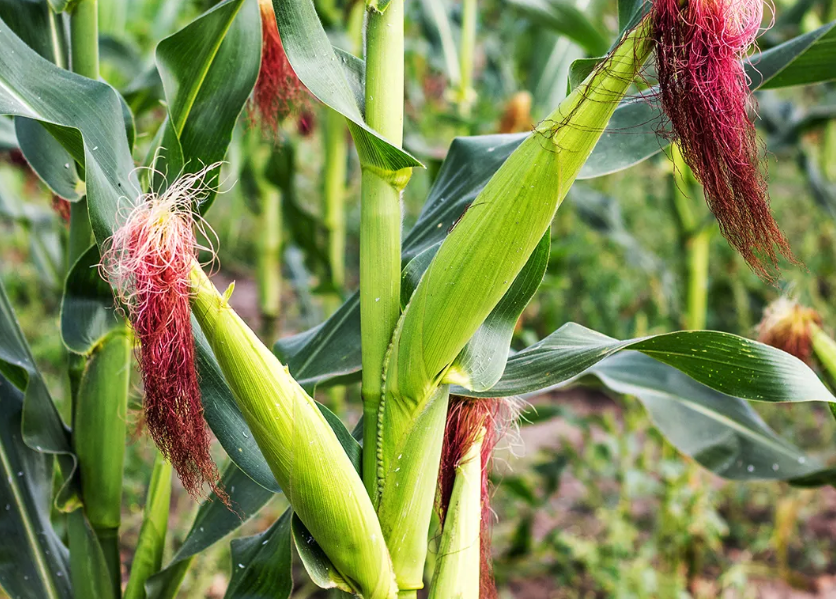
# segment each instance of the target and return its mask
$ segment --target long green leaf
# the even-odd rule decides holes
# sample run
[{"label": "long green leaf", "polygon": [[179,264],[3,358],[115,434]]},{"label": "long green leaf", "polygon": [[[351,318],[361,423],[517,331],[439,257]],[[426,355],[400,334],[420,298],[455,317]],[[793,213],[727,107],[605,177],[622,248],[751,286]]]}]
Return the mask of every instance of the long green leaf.
[{"label": "long green leaf", "polygon": [[[775,434],[746,401],[712,390],[668,366],[635,352],[626,352],[606,359],[588,371],[613,391],[637,397],[647,410],[654,424],[678,450],[692,457],[709,470],[725,478],[737,480],[791,480],[825,474],[822,464]],[[833,482],[832,472],[828,482],[824,477],[817,483]]]},{"label": "long green leaf", "polygon": [[51,525],[50,516],[53,474],[53,457],[29,448],[21,438],[24,396],[6,377],[0,375],[0,407],[4,416],[0,419],[0,585],[10,597],[41,597],[45,599],[69,599],[73,597],[70,585],[68,550],[61,542]]},{"label": "long green leaf", "polygon": [[289,508],[271,527],[262,533],[242,539],[236,539],[231,542],[232,576],[224,599],[252,599],[260,597],[269,597],[273,599],[288,599],[293,589],[291,537],[291,512]]},{"label": "long green leaf", "polygon": [[610,42],[605,34],[572,2],[565,0],[511,0],[510,5],[518,9],[532,21],[538,25],[547,27],[577,43],[593,56],[600,56],[606,53],[610,47]]},{"label": "long green leaf", "polygon": [[94,597],[98,599],[116,599],[107,563],[98,539],[86,517],[84,509],[77,509],[68,516],[68,524],[70,543],[70,565],[74,596],[79,597]]},{"label": "long green leaf", "polygon": [[[156,51],[156,61],[165,92],[168,114],[160,139],[163,146],[164,165],[157,166],[171,180],[181,172],[196,172],[206,165],[222,160],[230,143],[234,127],[256,82],[261,58],[261,26],[257,0],[224,0],[179,31],[160,42]],[[208,182],[213,183],[218,175],[216,171]],[[204,212],[208,207],[207,203],[200,207]]]},{"label": "long green leaf", "polygon": [[216,498],[201,505],[190,530],[181,546],[164,569],[147,580],[146,587],[148,599],[174,598],[192,558],[217,542],[238,528],[261,509],[274,495],[256,483],[240,470],[234,463],[229,463],[223,474],[221,484],[230,499],[233,509],[232,511]]},{"label": "long green leaf", "polygon": [[541,341],[510,357],[501,380],[489,392],[477,393],[458,388],[452,392],[466,396],[504,397],[534,392],[562,383],[579,375],[608,357],[625,350],[636,350],[675,368],[708,387],[726,394],[750,400],[772,402],[836,401],[810,368],[793,356],[766,345],[727,333],[708,331],[684,331],[624,341],[619,341],[574,323],[568,323]]},{"label": "long green leaf", "polygon": [[411,167],[422,166],[420,162],[402,149],[387,141],[365,123],[362,106],[356,97],[356,85],[352,84],[353,75],[342,66],[344,53],[338,53],[331,44],[316,13],[312,0],[301,0],[293,2],[274,0],[274,8],[283,46],[293,70],[302,82],[315,97],[347,119],[361,162],[364,166],[392,173]]}]

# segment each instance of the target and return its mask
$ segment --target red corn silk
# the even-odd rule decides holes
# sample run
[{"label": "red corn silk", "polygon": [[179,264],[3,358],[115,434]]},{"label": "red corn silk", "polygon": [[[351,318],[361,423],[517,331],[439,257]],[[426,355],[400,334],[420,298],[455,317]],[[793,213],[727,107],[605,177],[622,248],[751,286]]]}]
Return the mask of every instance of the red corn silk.
[{"label": "red corn silk", "polygon": [[262,128],[268,132],[275,133],[280,123],[298,108],[306,106],[305,90],[292,68],[285,53],[280,37],[271,0],[259,0],[262,24],[262,53],[261,66],[252,99],[250,111],[251,116],[257,116]]},{"label": "red corn silk", "polygon": [[662,107],[672,126],[674,140],[678,142],[685,160],[703,187],[707,203],[717,219],[722,233],[758,275],[767,280],[775,280],[779,253],[795,263],[790,247],[771,214],[766,179],[760,165],[760,149],[754,126],[747,113],[747,107],[752,101],[746,74],[740,62],[754,41],[763,16],[763,0],[655,0],[652,13],[654,39],[656,46],[656,67]]},{"label": "red corn silk", "polygon": [[450,502],[456,475],[456,469],[484,429],[481,453],[481,521],[480,544],[481,564],[480,599],[493,599],[498,596],[492,573],[491,556],[491,532],[490,483],[489,479],[493,452],[498,442],[516,415],[511,403],[502,399],[473,399],[454,396],[450,398],[439,472],[439,491],[438,508],[440,521],[443,525]]},{"label": "red corn silk", "polygon": [[196,261],[196,246],[192,216],[188,209],[178,208],[175,200],[153,196],[133,209],[125,222],[105,245],[101,268],[127,312],[139,344],[137,356],[144,383],[144,419],[150,433],[160,451],[173,465],[186,489],[196,498],[202,495],[203,485],[207,484],[226,503],[226,496],[218,486],[219,476],[210,454],[210,436],[203,418],[203,409],[195,362],[195,350],[190,318],[190,272]]},{"label": "red corn silk", "polygon": [[51,205],[54,212],[61,218],[63,222],[68,224],[70,222],[71,210],[70,203],[66,200],[57,195],[53,195]]}]

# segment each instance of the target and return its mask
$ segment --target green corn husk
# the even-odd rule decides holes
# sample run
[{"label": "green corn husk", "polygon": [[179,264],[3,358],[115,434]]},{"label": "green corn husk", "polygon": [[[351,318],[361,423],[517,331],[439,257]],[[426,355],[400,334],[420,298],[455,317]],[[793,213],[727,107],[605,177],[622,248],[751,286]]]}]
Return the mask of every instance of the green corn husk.
[{"label": "green corn husk", "polygon": [[228,294],[222,297],[197,265],[192,271],[193,311],[214,352],[228,384],[267,462],[295,512],[345,580],[366,599],[393,599],[397,594],[391,562],[376,513],[360,478],[331,428],[313,401],[271,352],[228,305]]},{"label": "green corn husk", "polygon": [[99,541],[112,578],[114,589],[117,593],[121,583],[121,572],[118,542],[118,530],[121,520],[121,500],[126,431],[127,398],[130,385],[131,337],[126,328],[118,328],[103,339],[90,355],[80,379],[75,408],[73,441],[79,465],[85,514]]},{"label": "green corn husk", "polygon": [[480,592],[481,530],[481,451],[484,434],[484,428],[456,468],[456,475],[449,505],[446,514],[429,599],[479,599]]},{"label": "green corn husk", "polygon": [[[652,50],[645,21],[625,38],[600,68],[596,69],[508,159],[482,191],[442,245],[407,306],[392,341],[385,374],[385,388],[378,419],[376,496],[380,518],[403,598],[423,587],[422,576],[437,473],[437,459],[421,477],[409,477],[412,468],[397,459],[399,455],[440,456],[444,420],[439,418],[432,424],[441,430],[429,430],[423,423],[427,412],[435,412],[446,371],[513,282],[541,238],[616,107]],[[409,512],[408,532],[401,517]]]},{"label": "green corn husk", "polygon": [[130,572],[130,576],[123,599],[146,599],[145,583],[149,577],[158,572],[161,567],[168,521],[171,493],[172,466],[158,453],[156,457],[145,504],[143,520]]}]

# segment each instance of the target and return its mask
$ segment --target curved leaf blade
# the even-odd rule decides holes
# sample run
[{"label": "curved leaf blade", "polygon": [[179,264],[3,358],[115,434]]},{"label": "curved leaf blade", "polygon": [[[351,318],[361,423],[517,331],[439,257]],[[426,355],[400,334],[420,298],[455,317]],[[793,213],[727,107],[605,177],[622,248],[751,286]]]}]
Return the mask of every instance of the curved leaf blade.
[{"label": "curved leaf blade", "polygon": [[224,597],[228,599],[263,597],[270,597],[274,599],[289,599],[293,588],[291,537],[291,512],[289,508],[269,529],[257,535],[241,539],[234,539],[231,543],[232,577]]},{"label": "curved leaf blade", "polygon": [[385,171],[394,172],[407,168],[423,166],[419,161],[401,148],[387,141],[365,123],[362,106],[358,102],[353,86],[342,65],[342,60],[331,44],[324,30],[311,0],[301,0],[294,2],[274,1],[274,9],[282,43],[289,61],[298,78],[316,98],[346,118],[362,164]]},{"label": "curved leaf blade", "polygon": [[774,433],[745,400],[712,390],[672,368],[636,352],[626,352],[606,359],[588,371],[614,392],[636,396],[647,410],[654,424],[679,451],[692,457],[703,466],[718,475],[731,480],[792,480],[822,474],[823,465]]},{"label": "curved leaf blade", "polygon": [[0,405],[4,414],[0,421],[0,523],[0,586],[11,596],[35,596],[50,599],[71,599],[73,595],[70,585],[68,550],[61,542],[51,525],[50,515],[53,476],[52,457],[29,448],[21,438],[24,396],[8,379],[0,374]]},{"label": "curved leaf blade", "polygon": [[673,367],[714,390],[745,399],[769,402],[836,401],[810,368],[793,356],[766,345],[727,333],[708,331],[683,331],[624,341],[619,341],[574,323],[568,323],[541,341],[510,357],[501,380],[489,392],[475,393],[457,387],[453,392],[460,395],[488,397],[511,396],[534,392],[560,384],[582,374],[606,358],[625,350],[635,350]]}]

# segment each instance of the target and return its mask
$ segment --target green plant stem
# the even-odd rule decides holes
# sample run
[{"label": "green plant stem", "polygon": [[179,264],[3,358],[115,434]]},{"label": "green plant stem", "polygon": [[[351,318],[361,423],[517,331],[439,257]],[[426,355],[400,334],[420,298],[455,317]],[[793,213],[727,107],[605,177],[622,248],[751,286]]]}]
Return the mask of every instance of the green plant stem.
[{"label": "green plant stem", "polygon": [[266,183],[260,186],[260,198],[261,210],[258,220],[258,246],[256,263],[262,338],[271,342],[275,335],[280,306],[281,284],[281,257],[282,229],[281,192],[275,187]]},{"label": "green plant stem", "polygon": [[345,285],[345,242],[346,238],[345,219],[345,204],[348,148],[346,123],[341,114],[328,108],[324,127],[325,133],[324,216],[325,225],[328,231],[328,255],[331,274],[331,284],[339,293]]},{"label": "green plant stem", "polygon": [[171,491],[172,466],[157,452],[145,506],[143,519],[124,599],[146,599],[145,584],[148,578],[159,571],[161,567],[169,514]]},{"label": "green plant stem", "polygon": [[475,94],[472,87],[474,55],[475,51],[477,16],[477,0],[462,0],[462,24],[459,55],[460,63],[459,113],[462,118],[469,118]]},{"label": "green plant stem", "polygon": [[[363,377],[362,390],[364,409],[364,483],[370,494],[375,498],[377,463],[376,447],[378,411],[381,397],[385,356],[400,313],[401,223],[400,190],[378,172],[365,168],[362,175],[360,253],[360,293]],[[404,13],[403,0],[393,0],[383,14],[370,9],[368,13],[366,36],[366,83],[365,94],[367,123],[392,143],[401,145],[403,133],[404,68]]]},{"label": "green plant stem", "polygon": [[677,145],[673,145],[670,150],[674,168],[671,190],[673,204],[676,211],[680,228],[680,237],[684,242],[687,266],[687,312],[684,319],[684,327],[689,330],[703,330],[706,325],[709,264],[711,230],[701,225],[698,215],[697,201],[693,196],[697,187],[690,171]]}]

